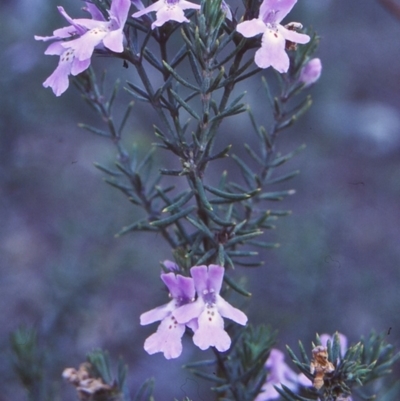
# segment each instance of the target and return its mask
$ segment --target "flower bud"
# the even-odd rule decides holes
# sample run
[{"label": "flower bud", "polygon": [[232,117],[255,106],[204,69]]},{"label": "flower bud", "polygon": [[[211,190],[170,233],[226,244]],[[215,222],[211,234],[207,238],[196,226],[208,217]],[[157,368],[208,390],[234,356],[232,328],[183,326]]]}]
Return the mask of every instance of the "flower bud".
[{"label": "flower bud", "polygon": [[318,58],[314,58],[309,61],[302,69],[300,73],[299,81],[305,84],[306,87],[311,85],[315,83],[319,78],[321,74],[322,68],[321,60]]}]

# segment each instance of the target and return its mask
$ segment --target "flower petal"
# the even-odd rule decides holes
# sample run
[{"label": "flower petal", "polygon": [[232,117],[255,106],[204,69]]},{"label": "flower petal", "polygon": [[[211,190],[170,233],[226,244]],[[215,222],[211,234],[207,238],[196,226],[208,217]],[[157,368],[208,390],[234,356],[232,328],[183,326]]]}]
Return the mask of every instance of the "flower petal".
[{"label": "flower petal", "polygon": [[217,265],[212,265],[214,264],[208,266],[208,289],[210,290],[214,290],[215,294],[219,294],[220,291],[222,286],[223,278],[225,270],[224,267]]},{"label": "flower petal", "polygon": [[168,288],[170,292],[172,297],[179,301],[180,299],[185,302],[191,301],[195,295],[195,291],[193,279],[189,277],[185,277],[181,275],[176,275],[172,273],[161,274],[161,278]]},{"label": "flower petal", "polygon": [[[283,20],[283,19],[291,10],[295,4],[296,4],[297,0],[264,0],[260,7],[260,11],[259,18],[262,18],[266,22],[274,22],[278,23]],[[275,14],[272,21],[267,21],[263,18],[265,18],[272,13],[271,12]]]},{"label": "flower petal", "polygon": [[246,325],[247,321],[248,320],[246,315],[241,311],[239,309],[235,308],[225,300],[219,295],[218,294],[216,298],[217,300],[216,305],[218,310],[222,317],[230,319],[242,325]]},{"label": "flower petal", "polygon": [[100,11],[94,4],[89,2],[85,2],[86,4],[85,10],[89,12],[94,20],[103,21],[105,20],[103,15]]},{"label": "flower petal", "polygon": [[90,64],[91,60],[92,59],[82,60],[74,59],[71,70],[71,75],[75,76],[79,74],[88,68]]},{"label": "flower petal", "polygon": [[255,36],[262,33],[266,30],[266,26],[262,20],[257,18],[251,19],[253,20],[243,22],[238,24],[236,30],[240,33],[245,37],[247,38]]},{"label": "flower petal", "polygon": [[67,48],[71,48],[75,50],[75,56],[80,60],[85,60],[91,57],[93,53],[94,49],[103,39],[108,33],[106,29],[101,26],[97,26],[99,27],[94,28],[87,32],[79,38],[74,40],[63,43],[63,46]]},{"label": "flower petal", "polygon": [[184,22],[189,22],[189,21],[185,16],[183,10],[177,5],[171,5],[168,7],[164,7],[160,8],[157,12],[156,19],[152,24],[152,30],[153,28],[162,26],[165,23],[171,20],[181,23]]},{"label": "flower petal", "polygon": [[77,34],[77,30],[73,25],[57,29],[53,32],[53,36],[47,36],[45,37],[36,35],[34,36],[35,40],[40,40],[45,41],[61,39],[69,38],[74,35]]},{"label": "flower petal", "polygon": [[198,320],[199,328],[195,331],[193,339],[194,344],[204,351],[211,346],[215,346],[219,352],[223,352],[228,350],[231,344],[231,340],[224,328],[224,323],[222,318],[218,312],[217,309],[212,307],[213,308],[206,308],[200,316]]},{"label": "flower petal", "polygon": [[184,305],[178,308],[174,311],[174,315],[176,318],[178,322],[182,324],[187,323],[193,319],[198,318],[202,312],[205,308],[205,304],[201,297],[196,300],[196,301],[189,304]]},{"label": "flower petal", "polygon": [[279,72],[283,73],[288,71],[289,65],[289,58],[285,51],[285,40],[283,36],[279,34],[279,32],[271,29],[265,30],[262,40],[262,45],[260,49],[256,52],[255,57],[255,63],[261,68],[267,68],[271,66]]},{"label": "flower petal", "polygon": [[145,351],[151,355],[158,352],[162,352],[166,359],[170,359],[179,357],[182,351],[182,344],[181,339],[185,331],[185,325],[178,324],[172,315],[162,320],[162,321],[158,327],[157,331],[146,339],[144,346]]},{"label": "flower petal", "polygon": [[61,55],[67,51],[62,45],[62,42],[57,41],[59,42],[54,42],[50,44],[47,48],[44,53],[46,55]]},{"label": "flower petal", "polygon": [[165,318],[175,309],[175,301],[170,301],[170,302],[166,304],[153,309],[142,314],[141,313],[140,320],[140,324],[143,325],[147,325]]},{"label": "flower petal", "polygon": [[[52,74],[47,78],[43,84],[44,87],[51,87],[55,95],[58,96],[65,92],[69,85],[69,79],[68,77],[70,73],[72,64],[73,56],[72,58],[68,57],[64,57],[64,53],[60,58],[59,64]],[[67,53],[68,51],[64,52]]]},{"label": "flower petal", "polygon": [[122,29],[117,29],[119,30],[114,30],[110,32],[104,37],[103,42],[104,46],[110,50],[117,53],[122,53],[124,49],[123,44],[124,37]]},{"label": "flower petal", "polygon": [[296,31],[288,29],[279,24],[278,29],[281,34],[282,34],[285,39],[290,41],[296,43],[304,44],[309,42],[310,41],[310,37],[308,35],[296,32]]},{"label": "flower petal", "polygon": [[113,0],[110,9],[110,16],[114,16],[116,20],[121,28],[124,26],[127,18],[131,3],[130,0]]},{"label": "flower petal", "polygon": [[74,27],[75,27],[76,31],[77,34],[81,35],[85,33],[87,29],[85,29],[85,23],[92,23],[93,21],[89,19],[79,19],[80,23],[79,23],[77,19],[73,19],[67,14],[65,10],[62,6],[58,6],[57,8],[60,13],[67,21],[69,23]]},{"label": "flower petal", "polygon": [[197,4],[184,0],[180,0],[177,6],[183,10],[190,9],[194,9],[198,10],[202,7],[198,4]]},{"label": "flower petal", "polygon": [[199,295],[203,294],[204,290],[208,290],[207,284],[208,274],[208,270],[206,265],[201,265],[199,266],[195,266],[190,269],[190,273],[193,278],[195,287],[198,294]]},{"label": "flower petal", "polygon": [[143,9],[138,11],[133,14],[132,15],[133,18],[137,18],[141,16],[149,13],[154,11],[158,11],[162,6],[163,8],[163,0],[158,0],[158,1]]}]

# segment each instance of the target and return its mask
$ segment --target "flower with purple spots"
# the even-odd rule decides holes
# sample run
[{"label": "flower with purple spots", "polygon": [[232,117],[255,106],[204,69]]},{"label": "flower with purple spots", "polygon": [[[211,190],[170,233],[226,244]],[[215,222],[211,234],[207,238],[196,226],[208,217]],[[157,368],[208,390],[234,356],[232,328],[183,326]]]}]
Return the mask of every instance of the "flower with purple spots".
[{"label": "flower with purple spots", "polygon": [[95,48],[102,43],[107,48],[112,51],[119,53],[123,52],[123,43],[124,39],[123,28],[127,18],[130,6],[130,0],[113,0],[109,12],[110,19],[106,21],[99,10],[92,4],[88,2],[85,8],[91,15],[92,19],[81,18],[79,19],[72,19],[65,11],[63,7],[58,7],[59,12],[67,21],[70,25],[54,31],[52,36],[43,37],[41,36],[35,36],[36,40],[48,41],[53,40],[58,41],[53,43],[46,49],[45,54],[50,55],[60,55],[60,60],[56,69],[43,84],[46,87],[51,87],[56,96],[60,96],[68,88],[69,84],[68,75],[76,75],[88,68],[90,64],[90,59]]},{"label": "flower with purple spots", "polygon": [[194,332],[193,341],[200,349],[204,350],[212,346],[216,347],[218,351],[223,352],[229,349],[231,344],[231,340],[228,334],[224,329],[224,324],[223,317],[228,318],[242,325],[246,325],[247,321],[247,316],[241,311],[232,306],[219,295],[221,288],[225,269],[221,266],[217,265],[212,265],[208,266],[202,265],[191,267],[191,272],[198,297],[195,302],[185,305],[175,311],[175,316],[179,324],[186,324],[192,320],[197,318],[198,327]]},{"label": "flower with purple spots", "polygon": [[259,16],[251,20],[243,22],[237,25],[237,31],[247,38],[262,34],[261,48],[256,51],[255,58],[255,62],[259,68],[267,68],[271,66],[279,72],[284,73],[288,71],[290,62],[287,54],[285,50],[286,46],[286,41],[303,44],[309,42],[310,38],[308,35],[302,34],[281,25],[280,22],[291,10],[298,0],[264,0],[260,7]]},{"label": "flower with purple spots", "polygon": [[153,29],[161,26],[165,23],[171,20],[181,23],[190,21],[184,16],[184,10],[189,9],[193,9],[200,10],[200,5],[184,0],[159,0],[144,9],[138,11],[131,16],[137,18],[142,16],[151,12],[156,12],[156,20],[152,23],[151,28]]},{"label": "flower with purple spots", "polygon": [[[179,357],[182,351],[182,344],[181,339],[185,331],[185,324],[178,323],[174,313],[184,305],[194,301],[195,291],[194,283],[192,278],[185,277],[181,275],[176,275],[172,273],[161,274],[161,279],[169,289],[172,300],[168,303],[144,313],[140,317],[140,325],[146,325],[157,321],[161,321],[156,332],[147,338],[144,345],[144,349],[151,355],[158,352],[162,352],[166,359],[170,359]],[[186,324],[194,330],[196,327],[196,322],[188,322]]]}]

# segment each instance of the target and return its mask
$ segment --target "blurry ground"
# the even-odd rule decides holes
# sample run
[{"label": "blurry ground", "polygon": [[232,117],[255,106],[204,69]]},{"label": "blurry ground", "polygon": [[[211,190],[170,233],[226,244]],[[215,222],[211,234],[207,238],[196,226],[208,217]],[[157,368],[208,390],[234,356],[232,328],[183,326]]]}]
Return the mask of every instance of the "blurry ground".
[{"label": "blurry ground", "polygon": [[[121,227],[135,220],[137,212],[124,197],[102,182],[102,174],[93,167],[94,160],[110,166],[114,159],[114,150],[109,143],[78,129],[76,123],[94,121],[90,108],[81,103],[73,86],[60,98],[55,98],[49,89],[43,89],[41,83],[56,66],[56,58],[43,56],[44,44],[33,41],[33,34],[46,35],[63,23],[55,8],[59,1],[37,1],[34,8],[27,0],[2,1],[0,8],[1,17],[0,136],[0,349],[3,356],[0,373],[4,383],[0,400],[24,400],[24,394],[11,370],[8,347],[9,333],[21,324],[35,325],[51,356],[49,378],[62,389],[63,400],[74,399],[73,391],[58,379],[64,366],[77,366],[90,349],[106,347],[115,359],[122,354],[130,366],[130,386],[133,392],[147,377],[155,376],[157,400],[162,401],[189,395],[196,401],[208,397],[204,387],[180,368],[196,351],[187,343],[181,360],[166,362],[161,355],[149,356],[141,349],[144,339],[155,327],[142,328],[137,324],[140,313],[165,301],[158,277],[158,261],[172,257],[161,238],[153,235],[113,238]],[[277,230],[268,234],[270,239],[281,243],[281,248],[264,254],[264,268],[250,271],[248,287],[255,294],[247,312],[253,322],[264,322],[279,330],[279,348],[287,344],[295,347],[299,338],[308,344],[316,333],[339,331],[346,334],[352,342],[373,330],[389,332],[387,340],[400,347],[400,209],[400,58],[399,47],[400,23],[376,2],[363,0],[341,1],[300,0],[291,17],[315,28],[322,38],[318,56],[323,60],[323,77],[313,89],[314,105],[308,115],[279,141],[279,147],[284,152],[306,142],[308,148],[293,160],[288,168],[301,169],[301,175],[287,185],[297,189],[297,194],[277,207],[293,209],[293,215],[279,221]],[[138,104],[129,128],[135,132],[134,139],[144,150],[154,140],[143,108]],[[247,122],[236,120],[227,130],[236,149],[240,149]],[[247,101],[253,105],[258,98],[259,80],[258,76],[248,90]],[[62,4],[77,16],[79,5]],[[259,101],[254,113],[264,114]],[[160,152],[160,164],[166,162]],[[116,68],[112,62],[106,68]]]}]

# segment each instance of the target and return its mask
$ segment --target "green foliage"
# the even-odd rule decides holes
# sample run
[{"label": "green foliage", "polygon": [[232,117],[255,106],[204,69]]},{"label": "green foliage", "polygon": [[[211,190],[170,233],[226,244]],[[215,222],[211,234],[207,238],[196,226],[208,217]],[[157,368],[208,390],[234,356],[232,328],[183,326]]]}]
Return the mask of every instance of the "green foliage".
[{"label": "green foliage", "polygon": [[38,401],[47,400],[46,396],[44,378],[44,355],[41,349],[39,348],[38,343],[36,329],[25,327],[20,327],[11,334],[10,339],[13,356],[14,369],[19,379],[27,392],[29,401]]},{"label": "green foliage", "polygon": [[[362,338],[361,341],[349,348],[344,355],[341,355],[340,340],[337,332],[333,338],[333,342],[329,341],[327,345],[328,359],[334,366],[333,372],[323,374],[323,386],[320,390],[314,389],[304,389],[306,396],[301,396],[294,393],[286,387],[282,386],[283,390],[276,388],[285,400],[294,401],[310,401],[318,398],[322,401],[338,401],[343,400],[354,394],[364,400],[376,399],[377,395],[377,391],[376,387],[366,386],[370,383],[378,379],[391,373],[391,368],[400,358],[400,353],[395,354],[393,346],[386,343],[385,335],[372,332],[367,338]],[[290,347],[287,347],[290,356],[297,367],[312,383],[315,379],[315,374],[310,374],[310,367],[311,361],[303,345],[300,340],[299,344],[300,352],[300,358],[295,354]],[[318,335],[317,335],[315,344],[312,344],[313,349],[322,344]]]},{"label": "green foliage", "polygon": [[[195,375],[210,381],[214,384],[213,390],[218,396],[219,401],[220,400],[252,401],[260,391],[265,381],[267,373],[264,366],[276,337],[276,332],[272,332],[270,329],[263,325],[255,327],[249,324],[247,327],[236,332],[232,345],[229,351],[223,354],[216,352],[216,360],[209,360],[192,363],[185,366],[188,369]],[[206,372],[203,369],[212,365],[212,373]]]}]

